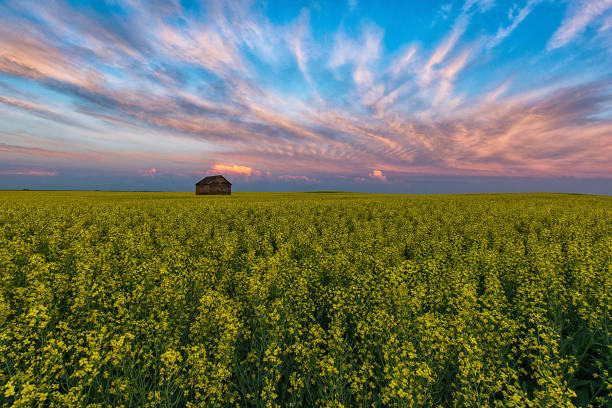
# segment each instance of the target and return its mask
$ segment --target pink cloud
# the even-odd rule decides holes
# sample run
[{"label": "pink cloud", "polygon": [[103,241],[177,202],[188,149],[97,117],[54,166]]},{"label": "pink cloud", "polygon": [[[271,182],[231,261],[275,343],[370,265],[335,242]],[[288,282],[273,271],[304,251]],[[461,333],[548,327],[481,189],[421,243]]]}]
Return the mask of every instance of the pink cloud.
[{"label": "pink cloud", "polygon": [[70,55],[63,54],[62,51],[47,43],[42,39],[42,35],[31,29],[24,30],[22,26],[18,28],[3,24],[0,34],[5,40],[0,51],[0,71],[23,77],[40,80],[51,79],[65,83],[80,86],[89,89],[94,89],[101,79],[101,75],[91,67],[77,67],[74,62],[70,60]]},{"label": "pink cloud", "polygon": [[226,173],[228,174],[249,176],[262,174],[260,172],[251,168],[247,166],[238,165],[234,164],[215,164],[212,169],[207,172],[209,174]]},{"label": "pink cloud", "polygon": [[158,172],[156,168],[149,168],[151,169],[143,170],[138,171],[138,173],[144,176],[152,176],[156,174]]},{"label": "pink cloud", "polygon": [[88,159],[98,159],[92,155],[84,154],[67,152],[36,148],[27,147],[23,146],[9,145],[2,143],[0,143],[0,153],[11,153],[29,155],[35,155],[51,157],[58,157]]},{"label": "pink cloud", "polygon": [[30,170],[3,170],[5,171],[0,171],[0,175],[21,175],[42,176],[54,176],[58,175],[58,171],[50,171]]},{"label": "pink cloud", "polygon": [[387,177],[385,176],[381,170],[372,170],[372,172],[368,174],[369,177],[377,179],[383,181],[387,181]]}]

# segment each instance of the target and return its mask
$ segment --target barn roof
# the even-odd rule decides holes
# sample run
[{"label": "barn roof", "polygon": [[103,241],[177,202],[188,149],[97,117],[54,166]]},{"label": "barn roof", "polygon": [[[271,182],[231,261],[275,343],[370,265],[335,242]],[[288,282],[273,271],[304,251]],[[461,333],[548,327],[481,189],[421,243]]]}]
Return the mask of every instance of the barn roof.
[{"label": "barn roof", "polygon": [[196,185],[201,185],[220,184],[226,184],[230,185],[232,184],[221,175],[215,175],[213,176],[208,176],[199,181]]}]

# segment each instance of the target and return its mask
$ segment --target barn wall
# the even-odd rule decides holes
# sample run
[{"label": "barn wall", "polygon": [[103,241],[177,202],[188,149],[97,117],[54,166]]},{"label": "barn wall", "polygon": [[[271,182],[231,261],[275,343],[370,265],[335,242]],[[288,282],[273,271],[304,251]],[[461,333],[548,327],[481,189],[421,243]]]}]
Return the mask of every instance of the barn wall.
[{"label": "barn wall", "polygon": [[196,185],[196,195],[231,195],[231,185],[219,184],[212,184],[210,185]]}]

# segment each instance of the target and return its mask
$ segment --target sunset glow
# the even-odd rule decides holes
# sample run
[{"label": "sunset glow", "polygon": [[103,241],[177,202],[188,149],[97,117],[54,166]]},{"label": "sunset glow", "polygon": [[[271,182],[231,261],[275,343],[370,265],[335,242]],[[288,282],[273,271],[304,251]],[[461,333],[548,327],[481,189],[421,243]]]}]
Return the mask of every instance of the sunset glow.
[{"label": "sunset glow", "polygon": [[[509,190],[581,190],[575,186],[590,185],[588,192],[612,195],[612,0],[543,1],[470,0],[450,2],[404,2],[394,7],[381,7],[380,2],[208,2],[172,1],[47,2],[12,0],[0,4],[0,188],[47,188],[188,189],[204,174],[226,174],[236,189],[343,189],[355,191],[444,192]],[[438,191],[422,190],[426,183],[438,183]]]}]

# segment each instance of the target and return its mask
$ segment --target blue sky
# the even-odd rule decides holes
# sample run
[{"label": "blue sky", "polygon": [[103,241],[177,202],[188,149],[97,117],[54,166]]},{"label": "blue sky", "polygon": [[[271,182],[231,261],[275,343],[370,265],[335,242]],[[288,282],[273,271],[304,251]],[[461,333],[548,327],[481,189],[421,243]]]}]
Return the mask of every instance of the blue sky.
[{"label": "blue sky", "polygon": [[104,1],[8,1],[0,3],[0,188],[191,190],[195,181],[208,174],[225,174],[238,190],[304,190],[327,189],[378,192],[427,192],[558,191],[612,194],[612,0],[568,1],[523,0],[410,1],[385,3],[355,0],[330,2],[224,2],[112,0]]}]

